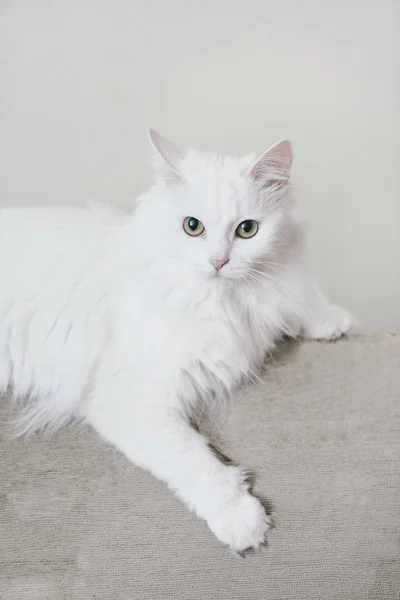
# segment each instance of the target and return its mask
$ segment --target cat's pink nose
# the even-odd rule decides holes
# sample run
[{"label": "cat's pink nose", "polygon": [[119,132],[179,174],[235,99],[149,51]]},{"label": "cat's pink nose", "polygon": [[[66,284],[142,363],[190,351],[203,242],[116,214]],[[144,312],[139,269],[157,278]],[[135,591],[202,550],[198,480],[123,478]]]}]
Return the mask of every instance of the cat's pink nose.
[{"label": "cat's pink nose", "polygon": [[211,263],[214,267],[217,272],[219,272],[223,267],[225,265],[229,262],[229,258],[225,258],[221,259],[211,259]]}]

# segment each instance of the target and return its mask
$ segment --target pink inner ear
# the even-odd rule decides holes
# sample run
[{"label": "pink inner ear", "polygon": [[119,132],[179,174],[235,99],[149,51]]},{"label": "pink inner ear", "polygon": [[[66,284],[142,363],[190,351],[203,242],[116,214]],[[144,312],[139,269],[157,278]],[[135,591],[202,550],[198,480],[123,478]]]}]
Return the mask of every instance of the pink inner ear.
[{"label": "pink inner ear", "polygon": [[285,140],[275,145],[260,156],[251,168],[250,168],[248,173],[250,177],[257,181],[262,181],[266,183],[271,182],[287,182],[290,175],[290,171],[293,159],[292,147],[290,142]]},{"label": "pink inner ear", "polygon": [[180,167],[181,157],[181,151],[171,142],[162,137],[159,133],[151,129],[150,128],[149,133],[150,141],[158,156],[161,160],[161,165],[164,178],[168,181],[176,181],[181,179]]}]

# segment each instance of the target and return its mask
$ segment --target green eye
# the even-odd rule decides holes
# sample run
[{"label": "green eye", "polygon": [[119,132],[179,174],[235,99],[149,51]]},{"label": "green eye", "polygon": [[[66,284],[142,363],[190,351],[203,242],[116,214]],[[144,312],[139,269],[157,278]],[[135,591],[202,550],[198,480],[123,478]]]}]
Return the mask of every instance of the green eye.
[{"label": "green eye", "polygon": [[185,232],[189,235],[194,237],[196,236],[200,236],[205,230],[205,228],[202,222],[197,219],[193,217],[186,217],[183,222],[183,228]]},{"label": "green eye", "polygon": [[238,225],[235,232],[237,236],[242,238],[247,239],[254,237],[258,231],[258,223],[254,220],[245,220]]}]

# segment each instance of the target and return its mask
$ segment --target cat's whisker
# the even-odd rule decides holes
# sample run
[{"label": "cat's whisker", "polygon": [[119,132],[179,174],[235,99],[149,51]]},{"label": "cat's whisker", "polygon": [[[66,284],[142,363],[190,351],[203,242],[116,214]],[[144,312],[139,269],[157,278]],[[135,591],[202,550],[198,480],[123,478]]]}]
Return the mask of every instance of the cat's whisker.
[{"label": "cat's whisker", "polygon": [[[274,279],[268,276],[268,274],[252,269],[254,270],[249,271],[249,278],[265,289],[269,291],[273,290],[284,293],[289,291],[289,294],[285,294],[285,301],[289,309],[294,313],[298,312],[298,305],[293,296],[293,292],[289,286],[283,282]],[[261,278],[264,277],[264,280]]]},{"label": "cat's whisker", "polygon": [[266,273],[259,271],[255,270],[251,270],[253,271],[250,271],[252,275],[257,275],[261,281],[263,278],[268,281],[276,285],[277,288],[282,287],[287,287],[283,282],[273,277]]}]

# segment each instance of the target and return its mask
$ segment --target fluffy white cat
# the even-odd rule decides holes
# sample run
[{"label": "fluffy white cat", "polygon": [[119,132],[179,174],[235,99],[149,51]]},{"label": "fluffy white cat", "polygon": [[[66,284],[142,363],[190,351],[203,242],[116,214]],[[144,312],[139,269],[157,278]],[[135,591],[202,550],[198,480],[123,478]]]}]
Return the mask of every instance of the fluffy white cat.
[{"label": "fluffy white cat", "polygon": [[130,213],[92,206],[77,208],[7,208],[0,211],[0,390],[23,400],[20,432],[42,428],[53,430],[72,420],[85,420],[136,464],[165,482],[197,515],[205,520],[218,539],[236,551],[261,546],[270,522],[260,502],[249,493],[243,469],[222,464],[209,448],[207,440],[189,424],[198,409],[227,397],[240,382],[256,375],[266,354],[283,335],[333,340],[349,330],[353,320],[349,312],[329,304],[303,263],[302,250],[303,232],[287,190],[293,153],[289,141],[279,142],[259,158],[204,155],[191,150],[184,153],[152,130],[149,135],[158,157],[158,178]]}]

